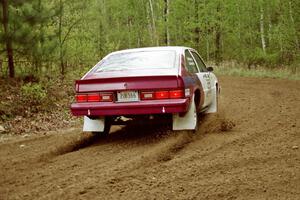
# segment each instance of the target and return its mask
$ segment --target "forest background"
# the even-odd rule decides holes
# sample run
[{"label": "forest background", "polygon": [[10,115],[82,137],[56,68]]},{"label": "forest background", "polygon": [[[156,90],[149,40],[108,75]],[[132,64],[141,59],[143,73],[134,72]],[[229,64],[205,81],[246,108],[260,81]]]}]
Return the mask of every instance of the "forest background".
[{"label": "forest background", "polygon": [[254,66],[264,66],[270,68],[289,68],[295,73],[300,61],[300,1],[293,0],[203,0],[84,0],[1,0],[0,18],[2,26],[0,26],[0,44],[1,76],[7,76],[11,77],[29,75],[40,76],[65,75],[80,69],[87,70],[109,52],[122,49],[151,46],[187,46],[192,47],[199,51],[204,60],[218,64],[225,61],[232,61],[243,64],[247,68]]}]

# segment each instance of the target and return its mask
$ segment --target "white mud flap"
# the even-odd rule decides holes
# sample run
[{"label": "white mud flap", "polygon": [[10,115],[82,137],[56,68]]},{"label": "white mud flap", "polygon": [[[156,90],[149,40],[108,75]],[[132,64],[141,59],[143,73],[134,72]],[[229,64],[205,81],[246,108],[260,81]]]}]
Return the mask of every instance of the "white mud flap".
[{"label": "white mud flap", "polygon": [[104,117],[97,119],[93,119],[95,120],[88,118],[90,117],[84,116],[84,120],[83,131],[86,132],[103,132],[104,130],[105,123],[105,119]]},{"label": "white mud flap", "polygon": [[218,99],[219,91],[216,91],[219,89],[215,87],[212,91],[212,102],[211,104],[205,112],[206,113],[216,113],[218,110]]},{"label": "white mud flap", "polygon": [[173,114],[173,130],[195,130],[197,122],[197,114],[195,105],[194,101],[194,97],[192,100],[192,103],[188,111],[184,116],[180,117],[178,113],[177,114]]}]

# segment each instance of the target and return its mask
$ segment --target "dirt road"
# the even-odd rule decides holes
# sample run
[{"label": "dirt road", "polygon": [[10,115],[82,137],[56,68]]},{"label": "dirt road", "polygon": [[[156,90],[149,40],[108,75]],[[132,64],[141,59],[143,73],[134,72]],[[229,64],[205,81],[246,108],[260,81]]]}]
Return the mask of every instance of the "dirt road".
[{"label": "dirt road", "polygon": [[0,199],[300,199],[300,81],[246,78],[221,77],[222,93],[220,99],[221,109],[219,113],[208,115],[203,118],[197,134],[167,131],[162,127],[126,127],[117,131],[117,126],[107,139],[98,139],[87,134],[82,134],[80,129],[57,131],[38,136],[14,137],[1,136],[0,147]]}]

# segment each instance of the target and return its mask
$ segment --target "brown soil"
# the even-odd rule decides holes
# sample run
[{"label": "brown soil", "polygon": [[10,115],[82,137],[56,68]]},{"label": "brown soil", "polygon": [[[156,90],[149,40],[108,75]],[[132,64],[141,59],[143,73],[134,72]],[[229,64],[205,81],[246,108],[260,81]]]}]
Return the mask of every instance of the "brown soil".
[{"label": "brown soil", "polygon": [[135,126],[122,128],[114,127],[114,131],[108,138],[100,139],[88,134],[84,134],[77,128],[60,131],[54,131],[40,136],[0,136],[0,199],[300,199],[300,85],[299,81],[247,78],[221,77],[220,81],[222,88],[220,99],[221,108],[219,113],[204,116],[201,120],[201,125],[196,135],[185,131],[177,132],[168,131],[163,127]]}]

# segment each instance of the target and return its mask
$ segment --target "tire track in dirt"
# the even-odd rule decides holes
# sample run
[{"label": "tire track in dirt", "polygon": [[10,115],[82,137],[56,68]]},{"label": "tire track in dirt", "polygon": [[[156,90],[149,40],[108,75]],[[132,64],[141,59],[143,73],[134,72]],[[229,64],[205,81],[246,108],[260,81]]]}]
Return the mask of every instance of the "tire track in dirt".
[{"label": "tire track in dirt", "polygon": [[[111,134],[107,139],[100,139],[92,135],[82,135],[78,138],[73,138],[69,141],[65,141],[66,144],[55,146],[55,150],[51,150],[50,153],[41,154],[41,159],[36,159],[29,164],[33,165],[36,160],[36,166],[44,170],[44,166],[40,162],[42,161],[47,164],[47,163],[56,162],[57,158],[61,156],[63,157],[67,154],[71,154],[77,151],[83,150],[86,148],[92,148],[104,145],[104,146],[123,143],[125,144],[129,142],[131,147],[135,142],[137,146],[145,144],[149,144],[154,143],[151,146],[151,150],[146,152],[139,156],[134,156],[126,162],[124,162],[111,170],[112,172],[117,170],[116,176],[119,178],[110,178],[110,175],[103,177],[107,179],[106,184],[125,181],[129,178],[134,177],[134,172],[132,176],[130,172],[147,167],[148,168],[171,160],[172,159],[189,144],[198,139],[198,136],[186,131],[179,132],[174,134],[172,131],[166,130],[166,127],[156,127],[152,128],[148,127],[145,135],[140,135],[140,129],[135,127],[128,127]],[[93,173],[93,170],[86,170],[75,174],[78,176],[83,176],[88,173]],[[98,162],[92,162],[85,166],[87,169],[92,169],[94,165],[98,165]],[[57,177],[52,177],[45,182],[51,182],[57,181]],[[72,174],[70,177],[66,176],[62,182],[67,182],[71,180]],[[127,167],[128,174],[124,175],[124,171],[120,170],[120,169]],[[219,124],[215,124],[215,127],[212,127],[212,130],[216,130]],[[204,129],[203,124],[200,125],[201,130]],[[45,178],[39,176],[36,179]],[[39,188],[39,185],[35,185],[35,188]],[[35,139],[32,141],[39,141]]]},{"label": "tire track in dirt", "polygon": [[[171,130],[170,132],[170,127],[148,127],[148,133],[147,139],[143,137],[143,140],[147,140],[147,144],[149,144],[149,135],[154,135],[158,139],[153,142],[157,143],[147,155],[143,155],[144,160],[150,163],[154,161],[161,162],[165,162],[170,160],[178,153],[195,140],[199,139],[201,138],[191,131],[178,131],[175,135]],[[135,138],[139,137],[140,130],[133,125],[132,126],[126,127],[122,129],[110,134],[107,138],[100,138],[96,135],[88,134],[83,135],[79,138],[65,145],[56,147],[56,149],[48,154],[50,159],[53,156],[58,156],[76,151],[93,145],[97,145],[111,143],[119,141],[131,140]],[[232,121],[225,119],[223,115],[219,114],[214,116],[207,120],[205,124],[200,124],[198,134],[202,132],[199,130],[205,130],[204,134],[205,133],[216,132],[223,132],[232,130],[235,125]],[[205,121],[202,115],[202,121]]]}]

